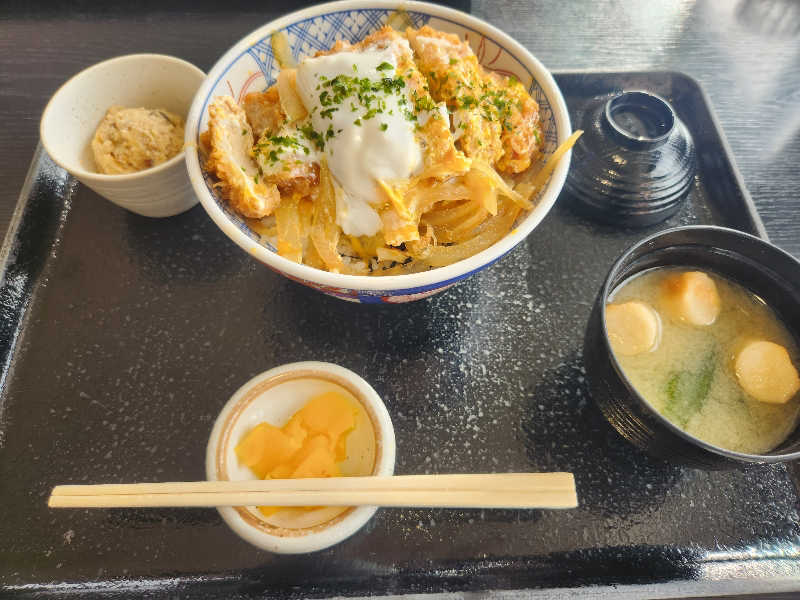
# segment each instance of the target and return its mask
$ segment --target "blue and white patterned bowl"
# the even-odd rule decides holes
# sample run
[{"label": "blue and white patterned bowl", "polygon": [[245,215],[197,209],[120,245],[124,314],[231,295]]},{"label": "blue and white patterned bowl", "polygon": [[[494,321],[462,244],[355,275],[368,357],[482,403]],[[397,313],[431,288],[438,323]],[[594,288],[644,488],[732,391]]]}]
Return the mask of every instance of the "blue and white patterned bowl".
[{"label": "blue and white patterned bowl", "polygon": [[298,59],[322,49],[329,49],[338,38],[356,42],[380,28],[401,4],[416,28],[427,24],[437,29],[456,34],[468,41],[484,67],[506,75],[513,75],[526,86],[540,107],[545,152],[551,152],[572,133],[565,102],[553,78],[543,65],[521,45],[496,28],[474,17],[452,9],[422,2],[387,0],[344,0],[320,5],[295,12],[260,27],[233,46],[214,66],[194,99],[186,124],[186,159],[189,176],[204,208],[224,233],[255,258],[289,278],[330,295],[352,301],[368,303],[384,302],[397,303],[420,299],[444,290],[496,261],[520,243],[541,221],[553,205],[563,186],[569,166],[569,153],[558,165],[548,183],[535,200],[536,206],[509,234],[489,248],[471,257],[447,266],[416,274],[380,277],[335,274],[292,262],[282,257],[225,204],[202,171],[197,151],[198,135],[207,129],[207,107],[214,97],[228,94],[240,101],[248,92],[264,90],[275,81],[278,69],[270,43],[271,34],[280,30],[286,33],[293,56]]}]

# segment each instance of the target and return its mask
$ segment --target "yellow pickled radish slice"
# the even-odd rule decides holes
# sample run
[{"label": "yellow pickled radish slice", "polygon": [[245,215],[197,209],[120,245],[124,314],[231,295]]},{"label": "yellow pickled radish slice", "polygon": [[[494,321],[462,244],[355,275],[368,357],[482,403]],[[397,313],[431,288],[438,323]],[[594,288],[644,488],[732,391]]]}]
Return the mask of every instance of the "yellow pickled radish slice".
[{"label": "yellow pickled radish slice", "polygon": [[738,353],[735,360],[735,372],[739,383],[745,392],[757,400],[765,403],[783,404],[789,401],[800,389],[800,378],[796,369],[792,363],[786,348],[773,342],[760,340],[747,343]]},{"label": "yellow pickled radish slice", "polygon": [[658,315],[654,309],[646,303],[637,301],[632,301],[619,304],[610,304],[606,306],[606,323],[609,340],[614,352],[621,355],[635,355],[653,350],[657,344],[660,330],[660,324]]}]

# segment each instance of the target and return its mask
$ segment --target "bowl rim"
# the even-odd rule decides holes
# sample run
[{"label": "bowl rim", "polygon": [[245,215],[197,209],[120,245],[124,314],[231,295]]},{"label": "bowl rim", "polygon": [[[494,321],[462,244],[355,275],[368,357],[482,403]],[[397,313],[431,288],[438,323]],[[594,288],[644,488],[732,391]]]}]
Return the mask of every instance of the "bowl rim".
[{"label": "bowl rim", "polygon": [[[381,451],[374,465],[373,475],[389,476],[393,474],[396,461],[396,442],[393,424],[388,410],[379,395],[367,381],[351,370],[333,363],[316,361],[302,361],[277,366],[254,376],[238,388],[225,403],[215,421],[206,446],[205,471],[207,480],[218,480],[218,454],[224,433],[233,425],[237,416],[232,413],[251,388],[263,382],[275,379],[278,386],[284,379],[291,380],[294,373],[301,377],[313,378],[315,373],[325,379],[326,374],[335,383],[343,382],[354,388],[360,401],[372,418],[376,436],[379,440]],[[306,535],[294,537],[274,535],[248,524],[235,507],[218,507],[218,511],[225,522],[238,536],[261,549],[278,554],[298,554],[322,550],[347,539],[364,526],[376,513],[378,506],[357,506],[350,509],[334,518],[332,523]]]},{"label": "bowl rim", "polygon": [[[623,143],[637,149],[649,149],[659,147],[675,130],[679,122],[677,113],[671,103],[659,94],[642,89],[625,90],[610,98],[605,102],[602,112],[604,120]],[[623,128],[614,117],[615,103],[621,103],[633,97],[642,97],[650,101],[654,100],[661,103],[668,111],[670,126],[665,132],[655,136],[635,136],[629,131]]]},{"label": "bowl rim", "polygon": [[87,170],[81,167],[68,166],[57,153],[52,150],[52,146],[48,142],[45,124],[50,111],[54,109],[56,99],[65,89],[77,80],[93,71],[109,67],[113,63],[132,62],[144,60],[167,62],[181,66],[200,75],[202,79],[200,85],[205,82],[206,74],[195,65],[183,59],[169,55],[154,53],[137,53],[113,57],[86,67],[61,84],[48,100],[39,122],[39,130],[40,138],[46,152],[55,163],[79,179],[85,178],[98,182],[129,182],[168,169],[185,160],[186,143],[181,149],[179,153],[164,162],[149,168],[132,173],[114,174],[106,174]]},{"label": "bowl rim", "polygon": [[550,72],[521,44],[494,26],[476,17],[451,8],[413,0],[401,2],[394,0],[338,0],[295,11],[267,23],[244,36],[219,58],[196,94],[187,118],[185,148],[193,150],[186,153],[187,170],[194,189],[208,215],[226,235],[244,250],[268,266],[296,279],[330,287],[370,291],[421,290],[438,288],[463,278],[497,260],[521,242],[547,215],[562,190],[570,164],[572,152],[568,151],[553,172],[537,205],[515,228],[487,249],[453,264],[419,273],[387,276],[354,275],[333,273],[290,261],[251,239],[226,215],[208,189],[200,166],[197,149],[198,123],[205,109],[209,95],[222,75],[237,58],[257,41],[297,21],[329,13],[349,10],[402,8],[410,12],[418,12],[449,21],[480,34],[513,52],[513,56],[529,70],[549,102],[558,134],[557,145],[562,143],[572,134],[569,114],[562,94]]},{"label": "bowl rim", "polygon": [[689,225],[669,228],[651,234],[629,246],[614,262],[604,280],[600,295],[602,338],[613,369],[630,393],[645,410],[673,433],[690,443],[714,454],[743,463],[776,463],[800,459],[800,451],[783,454],[756,454],[735,451],[711,444],[690,434],[673,423],[652,407],[637,390],[627,377],[611,347],[608,337],[606,323],[606,308],[609,295],[623,282],[618,283],[612,288],[611,283],[631,254],[661,237],[683,231],[707,232],[712,231],[736,237],[744,238],[761,245],[770,251],[781,254],[795,264],[800,274],[800,261],[789,253],[760,237],[735,229],[713,225]]}]

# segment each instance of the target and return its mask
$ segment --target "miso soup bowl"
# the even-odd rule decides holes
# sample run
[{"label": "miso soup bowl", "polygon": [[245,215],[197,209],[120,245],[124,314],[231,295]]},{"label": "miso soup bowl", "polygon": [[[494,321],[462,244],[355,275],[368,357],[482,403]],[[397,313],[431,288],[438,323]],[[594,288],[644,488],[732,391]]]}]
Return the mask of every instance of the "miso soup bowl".
[{"label": "miso soup bowl", "polygon": [[584,343],[584,359],[592,396],[611,425],[626,439],[654,456],[698,468],[709,469],[733,468],[749,463],[776,463],[800,458],[800,427],[796,427],[782,444],[766,454],[749,454],[732,451],[705,442],[683,431],[653,409],[628,380],[611,349],[606,329],[605,308],[609,297],[621,283],[640,272],[657,267],[685,267],[711,271],[734,280],[762,298],[777,314],[795,339],[800,339],[800,261],[763,239],[735,230],[712,226],[687,226],[662,231],[640,241],[624,252],[611,268],[595,301],[587,328]]}]

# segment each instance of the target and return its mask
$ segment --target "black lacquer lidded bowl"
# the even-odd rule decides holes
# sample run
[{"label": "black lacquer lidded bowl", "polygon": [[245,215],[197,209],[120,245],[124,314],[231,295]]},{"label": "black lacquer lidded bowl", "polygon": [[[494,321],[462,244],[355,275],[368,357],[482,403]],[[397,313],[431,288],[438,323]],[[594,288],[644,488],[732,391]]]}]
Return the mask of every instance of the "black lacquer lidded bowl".
[{"label": "black lacquer lidded bowl", "polygon": [[715,272],[739,283],[760,297],[772,308],[795,339],[800,339],[800,261],[763,239],[736,230],[713,226],[687,226],[661,231],[640,241],[624,252],[611,268],[593,306],[586,331],[583,354],[592,396],[611,425],[627,440],[655,456],[694,467],[709,469],[733,468],[748,463],[773,463],[800,459],[800,426],[796,426],[784,442],[766,454],[749,454],[732,451],[705,442],[682,430],[660,414],[639,394],[626,376],[611,349],[605,323],[605,308],[611,294],[625,281],[637,274],[656,267],[679,266],[698,268]]},{"label": "black lacquer lidded bowl", "polygon": [[659,96],[645,91],[627,91],[609,98],[601,98],[586,108],[575,121],[575,126],[585,131],[573,149],[573,163],[565,187],[575,201],[578,210],[597,220],[624,226],[648,226],[668,218],[678,211],[692,184],[696,167],[696,151],[691,135],[668,102]]}]

